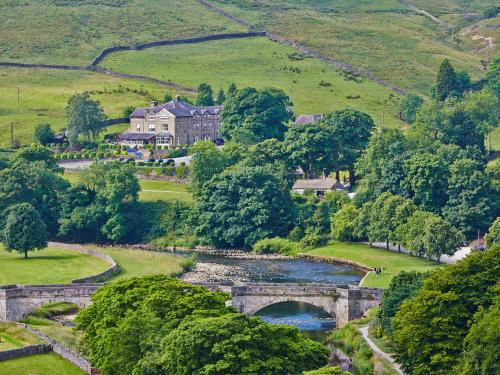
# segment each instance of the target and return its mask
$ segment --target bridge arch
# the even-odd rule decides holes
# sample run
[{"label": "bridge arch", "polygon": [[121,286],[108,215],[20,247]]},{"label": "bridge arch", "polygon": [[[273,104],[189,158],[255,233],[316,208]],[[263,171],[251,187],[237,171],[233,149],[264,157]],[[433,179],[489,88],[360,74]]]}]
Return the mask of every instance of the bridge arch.
[{"label": "bridge arch", "polygon": [[288,296],[285,295],[277,297],[275,296],[270,296],[270,298],[259,298],[259,301],[253,304],[249,304],[248,308],[243,312],[249,315],[254,315],[258,312],[270,306],[283,303],[290,302],[301,302],[315,307],[324,311],[334,318],[336,318],[337,314],[335,307],[335,303],[332,303],[331,299],[315,299],[310,297],[304,296]]}]

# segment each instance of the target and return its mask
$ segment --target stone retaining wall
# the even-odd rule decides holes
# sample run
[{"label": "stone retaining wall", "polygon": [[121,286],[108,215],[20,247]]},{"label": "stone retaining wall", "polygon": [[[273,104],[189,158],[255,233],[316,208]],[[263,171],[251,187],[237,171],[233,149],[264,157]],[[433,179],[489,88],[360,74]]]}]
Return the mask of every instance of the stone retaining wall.
[{"label": "stone retaining wall", "polygon": [[104,260],[108,264],[109,268],[101,273],[78,279],[72,280],[72,283],[76,284],[87,283],[93,283],[100,282],[112,275],[119,272],[119,268],[115,261],[109,255],[99,252],[95,250],[86,248],[80,245],[63,243],[53,242],[49,242],[48,246],[76,252],[99,258]]},{"label": "stone retaining wall", "polygon": [[41,354],[47,353],[52,351],[52,347],[47,344],[41,344],[37,345],[32,345],[20,348],[2,351],[0,351],[0,361],[3,361],[20,357],[25,356]]}]

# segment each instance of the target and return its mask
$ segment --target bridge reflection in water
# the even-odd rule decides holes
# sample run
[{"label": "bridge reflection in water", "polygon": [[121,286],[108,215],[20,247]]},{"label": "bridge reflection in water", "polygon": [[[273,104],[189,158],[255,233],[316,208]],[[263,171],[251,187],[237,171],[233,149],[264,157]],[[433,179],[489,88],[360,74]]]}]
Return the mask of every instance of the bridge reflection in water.
[{"label": "bridge reflection in water", "polygon": [[318,341],[325,341],[328,332],[335,328],[336,323],[335,318],[322,309],[310,304],[302,302],[289,301],[272,304],[258,311],[255,315],[270,323],[290,325],[297,327],[307,336]]}]

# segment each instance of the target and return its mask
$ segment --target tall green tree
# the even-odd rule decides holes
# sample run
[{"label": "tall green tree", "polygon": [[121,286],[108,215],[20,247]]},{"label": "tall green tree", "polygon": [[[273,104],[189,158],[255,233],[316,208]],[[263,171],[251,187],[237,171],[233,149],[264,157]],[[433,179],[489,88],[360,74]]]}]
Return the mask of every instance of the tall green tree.
[{"label": "tall green tree", "polygon": [[[50,235],[56,235],[58,228],[58,220],[60,216],[62,198],[69,186],[68,182],[46,165],[45,161],[33,161],[19,160],[8,167],[0,171],[0,212],[2,212],[10,206],[20,203],[29,203],[36,209],[45,223]],[[6,216],[0,215],[0,228]]]},{"label": "tall green tree", "polygon": [[500,217],[497,217],[491,226],[489,227],[488,232],[485,236],[485,241],[488,248],[498,245],[500,246]]},{"label": "tall green tree", "polygon": [[47,229],[38,212],[30,203],[21,203],[10,206],[4,213],[6,217],[1,235],[1,239],[5,246],[5,250],[10,251],[16,251],[24,255],[25,258],[28,258],[28,252],[45,248],[47,246],[48,234]]},{"label": "tall green tree", "polygon": [[289,156],[290,160],[297,166],[301,168],[306,178],[315,178],[323,174],[328,175],[338,168],[339,164],[337,148],[338,144],[335,138],[332,127],[324,123],[317,122],[313,124],[306,124],[294,126],[287,131],[283,145],[285,151]]},{"label": "tall green tree", "polygon": [[335,240],[342,241],[346,241],[351,242],[351,240],[355,238],[355,234],[357,222],[359,215],[359,210],[352,204],[346,204],[331,218],[331,230],[332,236]]},{"label": "tall green tree", "polygon": [[44,163],[47,168],[52,170],[55,172],[63,172],[62,168],[59,167],[57,162],[54,157],[53,153],[48,149],[41,145],[33,144],[28,147],[22,148],[15,152],[10,158],[11,164],[16,164],[21,162],[25,162],[29,163],[31,162],[40,161]]},{"label": "tall green tree", "polygon": [[415,210],[408,218],[405,222],[398,226],[396,230],[396,238],[401,245],[412,254],[422,257],[426,252],[427,247],[424,241],[427,231],[429,223],[439,219],[437,215],[430,212],[419,210]]},{"label": "tall green tree", "polygon": [[35,127],[34,136],[35,140],[42,145],[46,145],[46,144],[51,142],[55,134],[50,125],[51,124],[45,123],[40,123]]},{"label": "tall green tree", "polygon": [[226,96],[223,89],[221,88],[218,92],[216,100],[216,104],[220,105],[224,104],[226,97]]},{"label": "tall green tree", "polygon": [[450,175],[448,179],[447,202],[443,209],[443,216],[452,224],[458,228],[470,238],[476,236],[478,231],[485,232],[492,221],[500,206],[496,201],[496,198],[500,192],[494,190],[492,183],[492,176],[484,170],[484,165],[476,161],[468,159],[460,159],[453,163],[450,168]]},{"label": "tall green tree", "polygon": [[[161,275],[138,278],[130,278],[105,285],[92,296],[92,304],[78,314],[75,320],[77,329],[83,332],[82,346],[91,361],[104,375],[117,374],[136,374],[166,373],[158,369],[161,353],[159,344],[162,338],[177,327],[185,320],[192,320],[203,317],[218,316],[229,313],[224,303],[229,296],[222,293],[209,292],[206,288],[189,284]],[[149,367],[152,372],[146,372]]]},{"label": "tall green tree", "polygon": [[404,165],[407,174],[401,184],[409,191],[414,203],[422,207],[426,210],[434,212],[439,212],[446,202],[447,182],[449,175],[449,171],[448,166],[444,160],[434,153],[418,153],[406,161]]},{"label": "tall green tree", "polygon": [[62,200],[63,207],[60,220],[59,234],[65,236],[93,239],[104,239],[117,242],[133,235],[135,227],[134,220],[135,216],[134,211],[138,210],[137,204],[140,187],[138,180],[134,173],[134,167],[118,163],[100,163],[94,164],[82,173],[81,184],[69,190]]},{"label": "tall green tree", "polygon": [[282,141],[286,128],[285,124],[292,118],[293,114],[287,110],[289,99],[282,90],[274,89],[268,89],[258,90],[254,88],[248,87],[237,91],[237,94],[228,95],[221,116],[222,123],[221,130],[221,135],[226,139],[230,139],[241,130],[253,137],[253,142],[259,142],[266,139],[275,138]]},{"label": "tall green tree", "polygon": [[400,106],[400,110],[401,116],[407,123],[412,124],[415,120],[416,115],[418,111],[423,104],[423,98],[418,95],[412,93],[408,93],[401,102]]},{"label": "tall green tree", "polygon": [[[470,330],[470,323],[477,312],[482,308],[487,309],[491,306],[498,295],[498,289],[494,288],[500,281],[499,265],[500,261],[500,246],[484,252],[474,252],[456,264],[433,271],[424,281],[423,288],[413,297],[402,304],[393,321],[396,358],[401,364],[404,372],[414,374],[449,374],[454,373],[462,358],[465,339]],[[481,334],[486,337],[487,331]]]},{"label": "tall green tree", "polygon": [[165,94],[163,98],[163,103],[169,102],[173,100],[173,99],[172,95],[169,92],[165,93]]},{"label": "tall green tree", "polygon": [[213,91],[210,85],[205,83],[201,83],[198,87],[197,90],[197,94],[195,104],[199,106],[214,106]]},{"label": "tall green tree", "polygon": [[341,168],[349,170],[349,178],[351,185],[355,184],[354,166],[356,162],[366,148],[368,144],[371,134],[374,128],[374,123],[371,117],[366,113],[355,110],[347,109],[328,114],[320,121],[333,128],[332,129],[338,154],[337,158],[338,162],[336,178],[339,180],[338,169]]},{"label": "tall green tree", "polygon": [[204,185],[214,176],[222,172],[226,165],[226,159],[224,155],[215,145],[212,141],[200,141],[190,147],[189,154],[192,155],[189,171],[190,188],[195,195],[199,194]]},{"label": "tall green tree", "polygon": [[224,248],[249,248],[260,239],[286,235],[293,222],[293,211],[289,190],[285,188],[285,183],[276,176],[271,169],[264,167],[251,167],[244,166],[225,169],[221,174],[213,177],[203,188],[197,198],[197,208],[199,225],[196,232],[215,246]]},{"label": "tall green tree", "polygon": [[231,96],[236,94],[238,90],[237,87],[233,81],[229,86],[227,90],[227,97]]},{"label": "tall green tree", "polygon": [[464,243],[465,239],[462,233],[440,217],[436,216],[426,223],[424,235],[422,239],[427,257],[428,259],[435,258],[439,263],[441,255],[445,254],[448,255],[453,255]]},{"label": "tall green tree", "polygon": [[494,93],[500,101],[500,57],[496,57],[493,61],[488,67],[485,79],[487,83],[487,87]]},{"label": "tall green tree", "polygon": [[438,72],[436,83],[436,91],[437,97],[441,102],[450,96],[458,93],[459,89],[459,83],[458,83],[455,71],[451,63],[448,59],[444,59],[441,63],[439,67]]},{"label": "tall green tree", "polygon": [[88,92],[75,94],[69,98],[66,110],[68,124],[69,136],[70,140],[73,142],[77,141],[79,135],[84,135],[88,139],[92,138],[95,139],[102,129],[101,123],[106,117],[100,103],[91,99]]},{"label": "tall green tree", "polygon": [[199,319],[192,321],[186,321],[162,340],[162,352],[161,361],[162,373],[183,375],[198,374],[292,374],[301,375],[304,371],[320,367],[326,364],[329,354],[325,346],[304,337],[296,327],[269,324],[258,318],[237,314],[230,314],[218,317]]}]

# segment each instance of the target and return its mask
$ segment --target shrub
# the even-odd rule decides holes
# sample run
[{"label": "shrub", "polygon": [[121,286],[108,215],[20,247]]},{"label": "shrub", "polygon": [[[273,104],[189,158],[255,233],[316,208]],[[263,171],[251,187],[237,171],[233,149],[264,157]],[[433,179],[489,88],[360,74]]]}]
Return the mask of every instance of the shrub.
[{"label": "shrub", "polygon": [[148,162],[150,161],[146,162],[146,165],[151,167],[153,164],[153,162]]},{"label": "shrub", "polygon": [[74,153],[73,155],[73,159],[76,159],[77,160],[82,158],[82,154],[80,153]]},{"label": "shrub", "polygon": [[110,146],[109,144],[99,144],[98,146],[98,150],[102,151],[107,150],[109,150]]},{"label": "shrub", "polygon": [[175,168],[175,173],[178,178],[183,178],[187,177],[188,173],[188,169],[185,165],[185,163],[181,163],[181,165]]},{"label": "shrub", "polygon": [[253,245],[252,251],[257,254],[282,254],[286,255],[295,254],[298,250],[298,244],[289,240],[283,238],[277,237],[272,238],[268,238],[260,240]]},{"label": "shrub", "polygon": [[91,152],[90,154],[90,158],[95,158],[96,157],[96,153],[95,152]]},{"label": "shrub", "polygon": [[160,163],[158,162],[153,162],[153,166],[158,167],[160,166]]},{"label": "shrub", "polygon": [[60,158],[63,160],[69,159],[68,158],[68,154],[66,153],[62,153],[64,154],[61,154]]},{"label": "shrub", "polygon": [[76,313],[79,309],[77,305],[73,303],[61,302],[53,302],[44,305],[34,310],[30,315],[40,318],[50,318],[54,316],[60,315],[64,315]]},{"label": "shrub", "polygon": [[145,165],[144,162],[140,161],[139,161],[135,164],[140,167],[141,167]]},{"label": "shrub", "polygon": [[104,152],[99,151],[98,153],[97,151],[97,157],[102,158],[104,157]]},{"label": "shrub", "polygon": [[187,155],[187,151],[184,149],[176,149],[169,152],[168,157],[173,158],[182,157]]}]

